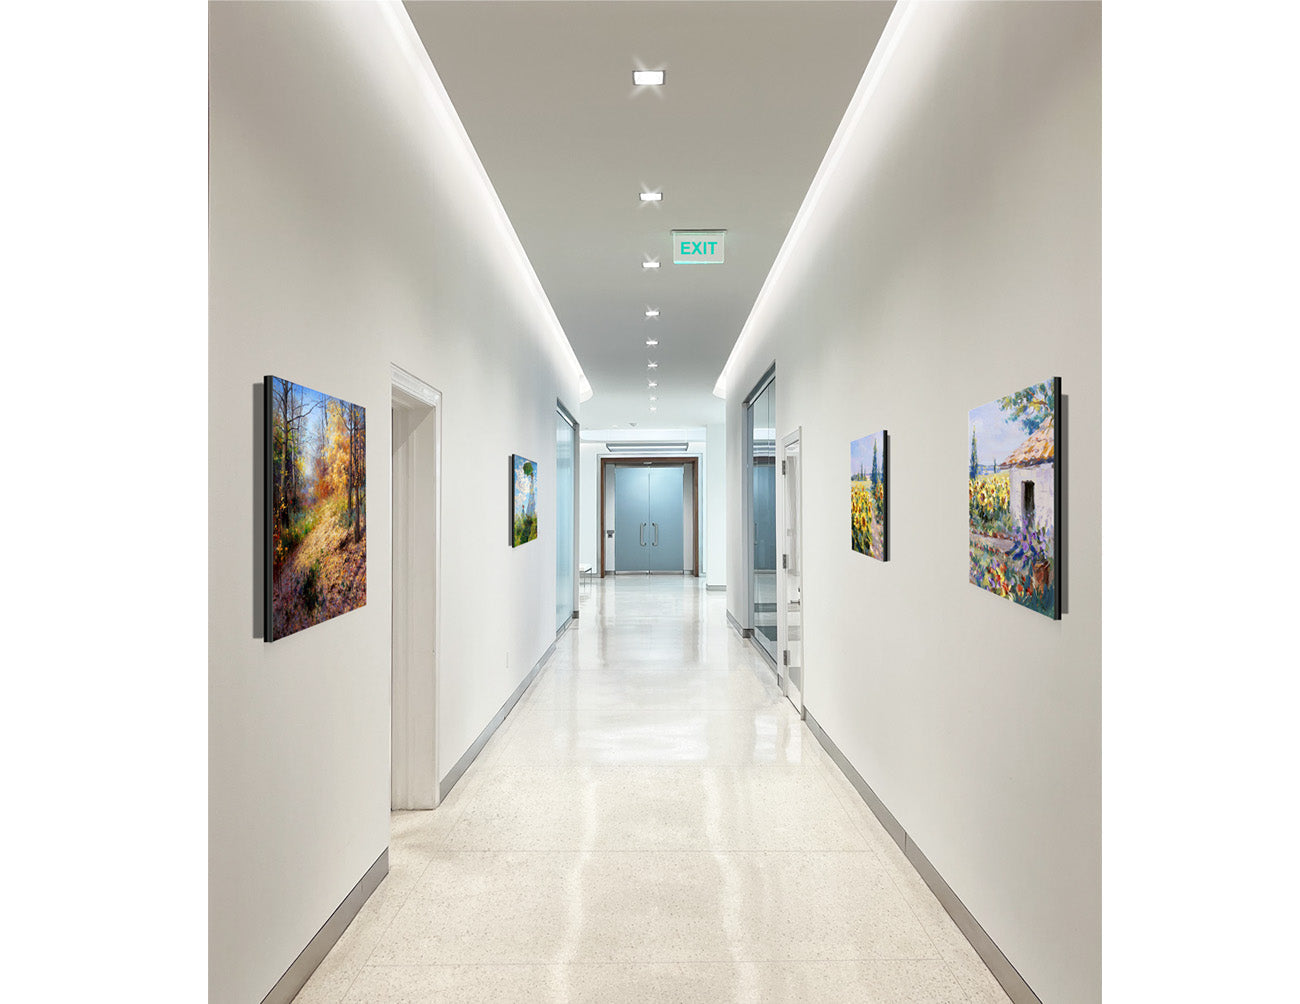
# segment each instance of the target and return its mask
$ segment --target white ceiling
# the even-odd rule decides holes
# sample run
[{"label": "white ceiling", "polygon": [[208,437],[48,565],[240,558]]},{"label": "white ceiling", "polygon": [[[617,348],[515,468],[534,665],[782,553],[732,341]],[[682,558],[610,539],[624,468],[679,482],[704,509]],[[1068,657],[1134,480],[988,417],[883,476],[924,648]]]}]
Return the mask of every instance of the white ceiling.
[{"label": "white ceiling", "polygon": [[[722,421],[722,404],[711,392],[869,59],[893,2],[670,2],[507,2],[408,0],[407,9],[594,390],[580,413],[585,428],[697,427]],[[669,243],[672,229],[726,229],[727,261],[722,265],[673,266]],[[636,88],[631,82],[635,68],[665,68],[666,86]],[[640,191],[663,190],[662,204],[641,204]],[[640,267],[649,256],[664,263],[655,271]],[[649,305],[662,311],[656,320],[643,317]],[[655,350],[643,345],[647,336],[660,339]],[[654,392],[647,388],[648,373],[660,383]],[[657,413],[649,412],[651,392],[657,395]]]}]

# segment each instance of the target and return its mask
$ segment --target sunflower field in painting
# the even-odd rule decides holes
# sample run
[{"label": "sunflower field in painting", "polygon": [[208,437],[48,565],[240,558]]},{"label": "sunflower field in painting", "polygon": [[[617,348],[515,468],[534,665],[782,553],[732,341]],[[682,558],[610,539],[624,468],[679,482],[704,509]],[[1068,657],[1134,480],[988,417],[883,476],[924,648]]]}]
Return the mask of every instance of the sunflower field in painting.
[{"label": "sunflower field in painting", "polygon": [[985,590],[1053,618],[1059,617],[1057,581],[1056,500],[1059,494],[1056,461],[1056,405],[1059,394],[1059,378],[1029,386],[969,412],[970,450],[969,473],[969,581]]},{"label": "sunflower field in painting", "polygon": [[886,497],[884,452],[885,434],[884,430],[850,442],[850,456],[851,545],[853,550],[879,560],[886,560],[886,543],[885,520]]}]

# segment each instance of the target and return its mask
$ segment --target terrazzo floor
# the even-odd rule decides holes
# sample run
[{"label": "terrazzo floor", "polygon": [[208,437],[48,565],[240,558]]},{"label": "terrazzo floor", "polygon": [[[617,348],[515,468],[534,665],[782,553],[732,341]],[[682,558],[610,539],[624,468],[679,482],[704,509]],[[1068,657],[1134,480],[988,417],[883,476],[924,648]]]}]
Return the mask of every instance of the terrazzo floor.
[{"label": "terrazzo floor", "polygon": [[767,663],[727,625],[724,596],[685,576],[625,576],[595,580],[583,595],[580,617],[560,637],[555,654],[442,805],[432,812],[393,812],[389,874],[295,1000],[300,1004],[388,1004],[443,1001],[672,1002],[1007,1002],[1007,997],[901,852],[785,700]]}]

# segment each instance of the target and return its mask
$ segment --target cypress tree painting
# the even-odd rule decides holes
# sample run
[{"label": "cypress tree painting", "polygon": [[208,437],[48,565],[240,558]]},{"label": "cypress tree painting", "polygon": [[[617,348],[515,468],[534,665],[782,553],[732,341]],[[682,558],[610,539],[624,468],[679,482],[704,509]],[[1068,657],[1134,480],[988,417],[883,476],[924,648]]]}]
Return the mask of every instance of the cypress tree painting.
[{"label": "cypress tree painting", "polygon": [[273,641],[365,605],[366,601],[366,429],[365,408],[277,377],[265,377],[266,480],[266,641]]},{"label": "cypress tree painting", "polygon": [[983,589],[1052,618],[1060,618],[1058,537],[1060,492],[1058,403],[1060,399],[1060,378],[1051,378],[970,410],[969,517],[970,554],[969,581]]}]

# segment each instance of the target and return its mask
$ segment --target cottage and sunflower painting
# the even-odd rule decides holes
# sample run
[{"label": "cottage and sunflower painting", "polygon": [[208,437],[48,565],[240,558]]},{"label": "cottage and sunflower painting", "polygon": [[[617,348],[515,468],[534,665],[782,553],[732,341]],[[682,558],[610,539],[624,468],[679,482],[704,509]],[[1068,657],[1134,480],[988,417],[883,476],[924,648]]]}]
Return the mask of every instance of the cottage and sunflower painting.
[{"label": "cottage and sunflower painting", "polygon": [[969,469],[970,581],[980,587],[1054,619],[1060,617],[1058,581],[1059,557],[1057,534],[1059,489],[1057,408],[1060,397],[1060,378],[1051,378],[978,407],[969,413],[970,453]]}]

